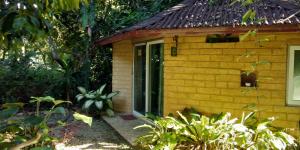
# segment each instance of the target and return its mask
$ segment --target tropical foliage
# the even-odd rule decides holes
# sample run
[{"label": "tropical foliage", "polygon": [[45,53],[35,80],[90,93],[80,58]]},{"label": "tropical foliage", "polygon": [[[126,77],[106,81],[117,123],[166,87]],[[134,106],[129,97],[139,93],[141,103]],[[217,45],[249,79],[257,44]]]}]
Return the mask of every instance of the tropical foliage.
[{"label": "tropical foliage", "polygon": [[259,120],[255,117],[255,113],[243,114],[240,119],[234,118],[232,120],[230,113],[223,113],[209,117],[203,115],[191,114],[194,117],[189,117],[190,119],[178,112],[179,118],[172,117],[160,118],[154,121],[154,126],[148,125],[144,125],[135,128],[149,128],[150,130],[147,134],[138,138],[137,142],[145,148],[148,149],[155,149],[159,150],[164,149],[192,149],[196,150],[209,149],[247,149],[251,150],[272,149],[296,149],[297,145],[296,140],[290,135],[279,128],[273,127],[272,124],[275,118],[270,118],[263,120]]},{"label": "tropical foliage", "polygon": [[93,0],[42,1],[32,1],[28,0],[8,1],[0,1],[1,8],[0,13],[0,75],[0,84],[1,98],[2,104],[6,101],[19,101],[28,102],[31,95],[40,96],[50,95],[57,98],[64,99],[72,101],[76,95],[78,85],[88,89],[95,89],[97,85],[107,84],[106,92],[111,91],[111,63],[112,59],[111,48],[107,47],[95,47],[93,42],[102,37],[110,35],[117,31],[148,17],[179,2],[181,0],[171,0],[147,1],[137,0],[133,1],[115,0],[101,0],[97,1]]},{"label": "tropical foliage", "polygon": [[[26,115],[16,115],[24,105],[23,103],[7,103],[2,106],[4,109],[0,111],[0,124],[1,122],[0,131],[0,145],[1,149],[11,149],[15,150],[33,146],[36,147],[51,147],[52,141],[56,139],[48,135],[51,130],[48,125],[48,121],[53,114],[57,114],[66,115],[66,112],[62,104],[66,103],[70,103],[69,101],[57,100],[51,97],[47,96],[48,97],[32,97],[30,103],[36,105],[36,110],[34,114]],[[51,107],[49,110],[40,112],[41,103],[50,103]]]},{"label": "tropical foliage", "polygon": [[82,108],[85,110],[90,110],[93,105],[100,111],[105,110],[108,116],[114,116],[113,108],[112,97],[113,97],[120,93],[117,91],[112,92],[107,94],[103,93],[104,89],[106,86],[106,84],[105,84],[95,91],[88,91],[82,87],[78,87],[78,90],[81,92],[76,97],[78,101],[84,100],[84,102]]}]

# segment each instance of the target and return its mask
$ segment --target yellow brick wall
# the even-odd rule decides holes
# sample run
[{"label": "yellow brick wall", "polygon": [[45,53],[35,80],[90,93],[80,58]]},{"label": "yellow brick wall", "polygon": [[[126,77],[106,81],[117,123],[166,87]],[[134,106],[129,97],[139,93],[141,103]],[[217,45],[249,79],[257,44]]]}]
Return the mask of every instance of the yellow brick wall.
[{"label": "yellow brick wall", "polygon": [[[164,39],[165,44],[164,91],[164,114],[174,113],[186,107],[193,107],[202,112],[207,114],[223,112],[230,112],[235,116],[240,116],[244,110],[242,108],[248,104],[255,103],[260,111],[259,117],[264,118],[273,116],[277,118],[275,122],[276,125],[288,128],[295,128],[299,135],[300,107],[294,107],[286,106],[286,87],[287,55],[288,45],[300,45],[300,33],[277,33],[275,34],[261,34],[238,43],[217,43],[213,44],[205,43],[206,36],[179,36],[179,43],[178,56],[174,57],[170,57],[170,49],[174,44],[171,36],[166,35]],[[115,110],[122,112],[132,112],[132,54],[133,44],[131,40],[125,40],[113,44],[113,89],[122,92],[113,99]],[[271,62],[270,64],[262,65],[257,68],[259,83],[259,91],[247,91],[240,87],[240,70],[250,70],[252,62],[264,60]],[[241,57],[246,53],[250,53],[251,57]],[[267,38],[270,41],[262,41]]]},{"label": "yellow brick wall", "polygon": [[[182,110],[185,107],[193,107],[202,112],[207,113],[231,112],[235,116],[240,116],[243,111],[243,107],[251,103],[255,103],[258,109],[262,111],[257,115],[264,118],[272,116],[278,118],[275,122],[276,125],[288,128],[295,128],[299,133],[300,107],[287,107],[285,103],[286,101],[287,53],[288,45],[300,44],[300,33],[278,33],[274,34],[260,34],[239,43],[214,43],[216,44],[205,43],[205,36],[179,36],[179,43],[178,56],[174,57],[170,57],[170,49],[174,44],[171,36],[164,38],[165,44],[164,93],[164,114],[174,113],[178,110]],[[259,92],[253,91],[245,92],[246,90],[240,87],[240,70],[250,70],[252,62],[267,60],[271,64],[262,65],[257,68],[259,83]],[[245,52],[250,53],[251,57],[241,57]],[[269,41],[263,40],[268,39]]]},{"label": "yellow brick wall", "polygon": [[126,40],[124,41],[118,42],[113,44],[113,63],[112,90],[115,91],[120,91],[119,95],[113,98],[113,103],[115,111],[122,112],[131,112],[132,103],[131,102],[132,88],[131,90],[132,80],[132,50],[132,44],[130,40]]}]

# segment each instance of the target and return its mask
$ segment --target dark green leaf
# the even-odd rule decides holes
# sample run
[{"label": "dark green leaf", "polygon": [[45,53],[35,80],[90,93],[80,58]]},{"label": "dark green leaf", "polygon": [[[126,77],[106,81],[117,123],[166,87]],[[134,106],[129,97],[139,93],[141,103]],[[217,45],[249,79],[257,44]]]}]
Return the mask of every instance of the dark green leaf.
[{"label": "dark green leaf", "polygon": [[96,107],[100,110],[102,110],[103,106],[103,102],[102,101],[99,101],[95,102]]},{"label": "dark green leaf", "polygon": [[114,115],[114,111],[110,109],[106,109],[106,112],[109,117],[113,117]]},{"label": "dark green leaf", "polygon": [[85,110],[89,109],[89,107],[95,102],[92,100],[89,100],[85,101],[85,102],[83,106],[83,109],[87,109]]},{"label": "dark green leaf", "polygon": [[24,125],[25,124],[26,124],[34,126],[38,125],[42,123],[44,119],[43,117],[35,116],[30,116],[26,118],[23,120]]},{"label": "dark green leaf", "polygon": [[77,87],[78,89],[83,95],[87,93],[86,89],[82,87]]},{"label": "dark green leaf", "polygon": [[1,111],[0,112],[0,120],[4,120],[9,118],[16,114],[17,113],[19,109],[17,108],[7,108],[9,109],[5,109]]},{"label": "dark green leaf", "polygon": [[62,115],[66,116],[66,112],[64,107],[56,107],[53,111],[53,113],[64,114]]}]

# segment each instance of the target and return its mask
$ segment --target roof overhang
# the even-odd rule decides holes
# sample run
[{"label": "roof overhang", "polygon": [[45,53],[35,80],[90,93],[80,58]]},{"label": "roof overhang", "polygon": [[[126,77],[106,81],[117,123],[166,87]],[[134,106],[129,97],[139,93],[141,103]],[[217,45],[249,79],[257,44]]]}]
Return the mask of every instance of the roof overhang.
[{"label": "roof overhang", "polygon": [[300,32],[300,24],[282,24],[280,25],[272,25],[258,26],[260,25],[254,26],[242,26],[234,27],[230,26],[226,27],[211,27],[193,28],[171,29],[152,29],[150,30],[146,29],[130,31],[122,33],[118,33],[109,37],[103,38],[95,42],[95,46],[102,46],[128,39],[133,39],[147,37],[156,36],[175,35],[191,35],[212,34],[230,34],[228,33],[234,34],[238,34],[247,32],[250,30],[256,30],[259,32],[264,32],[262,33],[271,32]]}]

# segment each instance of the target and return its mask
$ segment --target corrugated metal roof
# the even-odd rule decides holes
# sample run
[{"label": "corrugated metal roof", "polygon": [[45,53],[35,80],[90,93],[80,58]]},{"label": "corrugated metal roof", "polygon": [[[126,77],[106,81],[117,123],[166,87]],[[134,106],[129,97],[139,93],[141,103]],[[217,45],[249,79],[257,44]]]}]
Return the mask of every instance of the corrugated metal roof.
[{"label": "corrugated metal roof", "polygon": [[190,28],[208,27],[231,26],[240,26],[242,22],[242,17],[250,8],[256,11],[256,21],[251,22],[247,22],[247,25],[262,25],[285,24],[296,24],[300,23],[300,15],[291,16],[300,10],[300,7],[294,3],[290,2],[286,0],[259,0],[248,6],[242,6],[241,3],[235,3],[232,5],[232,0],[220,0],[214,4],[210,4],[207,0],[186,0],[181,3],[144,21],[133,26],[125,29],[122,31],[128,31],[142,29],[167,29]]},{"label": "corrugated metal roof", "polygon": [[233,27],[242,26],[242,17],[249,9],[253,9],[256,13],[256,19],[261,21],[249,21],[245,24],[248,26],[253,25],[262,25],[266,26],[282,24],[300,24],[300,6],[290,0],[255,0],[255,2],[249,5],[243,7],[241,3],[236,3],[232,4],[232,0],[215,0],[218,1],[214,4],[210,4],[208,0],[185,0],[177,5],[169,9],[155,15],[137,24],[122,30],[109,37],[104,38],[99,40],[98,42],[109,39],[121,34],[132,31],[141,30],[175,29],[180,29],[212,27]]}]

